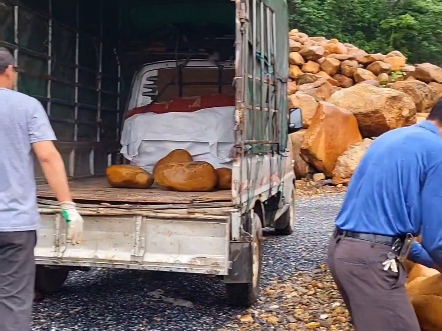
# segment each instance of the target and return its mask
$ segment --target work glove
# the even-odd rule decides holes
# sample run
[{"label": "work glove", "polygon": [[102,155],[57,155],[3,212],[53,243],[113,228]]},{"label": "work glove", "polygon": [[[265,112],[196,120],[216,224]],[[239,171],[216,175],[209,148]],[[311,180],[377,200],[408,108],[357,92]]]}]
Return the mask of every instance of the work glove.
[{"label": "work glove", "polygon": [[61,213],[67,224],[67,242],[74,244],[80,244],[83,231],[83,224],[84,222],[82,217],[76,209],[76,206],[74,202],[61,202],[61,208],[62,212]]}]

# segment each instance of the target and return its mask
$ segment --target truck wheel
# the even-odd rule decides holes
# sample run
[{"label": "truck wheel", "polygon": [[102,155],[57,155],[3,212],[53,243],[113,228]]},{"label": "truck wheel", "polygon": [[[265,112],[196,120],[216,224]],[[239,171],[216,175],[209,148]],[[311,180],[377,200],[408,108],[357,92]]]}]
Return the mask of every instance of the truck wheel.
[{"label": "truck wheel", "polygon": [[292,234],[294,230],[295,214],[295,202],[294,191],[293,194],[292,200],[289,207],[280,217],[275,223],[275,234],[280,235],[290,235]]},{"label": "truck wheel", "polygon": [[252,234],[253,239],[250,246],[251,266],[251,283],[225,283],[227,299],[231,305],[243,307],[249,307],[257,301],[260,293],[260,281],[262,269],[262,226],[260,218],[255,214],[253,219]]},{"label": "truck wheel", "polygon": [[36,271],[35,284],[36,289],[43,294],[51,294],[56,292],[60,290],[64,284],[69,274],[69,270],[65,268],[53,268],[40,265],[37,265]]}]

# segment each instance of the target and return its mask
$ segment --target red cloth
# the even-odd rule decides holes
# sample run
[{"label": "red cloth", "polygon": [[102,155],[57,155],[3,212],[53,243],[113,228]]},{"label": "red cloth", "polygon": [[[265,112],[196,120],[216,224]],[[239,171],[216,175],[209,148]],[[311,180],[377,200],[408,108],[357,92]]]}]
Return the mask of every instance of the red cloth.
[{"label": "red cloth", "polygon": [[190,98],[186,97],[181,98],[177,97],[168,102],[154,103],[148,104],[150,105],[135,108],[129,111],[126,119],[137,114],[147,113],[150,112],[158,114],[173,112],[193,112],[201,109],[208,108],[218,107],[235,106],[235,95],[216,94],[208,95]]},{"label": "red cloth", "polygon": [[212,94],[214,95],[209,95],[201,96],[201,100],[200,105],[201,109],[206,108],[220,107],[235,106],[235,96],[233,95],[217,94]]},{"label": "red cloth", "polygon": [[200,104],[200,99],[198,98],[173,98],[168,104],[168,112],[193,112],[198,110],[201,109]]}]

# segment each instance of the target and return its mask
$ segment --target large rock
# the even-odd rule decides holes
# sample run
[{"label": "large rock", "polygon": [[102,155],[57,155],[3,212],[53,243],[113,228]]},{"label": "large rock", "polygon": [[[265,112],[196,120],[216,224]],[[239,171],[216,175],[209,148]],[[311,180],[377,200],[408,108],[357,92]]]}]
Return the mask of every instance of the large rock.
[{"label": "large rock", "polygon": [[373,73],[368,70],[360,68],[358,68],[355,73],[354,76],[356,83],[360,83],[368,80],[373,81],[373,80],[377,81],[377,78]]},{"label": "large rock", "polygon": [[299,77],[299,76],[303,74],[302,70],[297,66],[295,65],[290,65],[289,70],[289,77],[293,79],[295,79]]},{"label": "large rock", "polygon": [[289,55],[289,64],[292,65],[303,65],[305,62],[304,58],[297,52],[291,52]]},{"label": "large rock", "polygon": [[434,81],[438,83],[442,83],[442,68],[439,67],[430,63],[423,63],[421,64],[416,64],[415,66],[416,70],[415,71],[412,75],[419,80],[424,82],[429,83]]},{"label": "large rock", "polygon": [[153,176],[148,172],[138,166],[125,164],[121,164],[119,165],[115,165],[109,166],[106,170],[106,177],[108,182],[112,187],[119,188],[135,188],[144,189],[149,187],[153,184],[154,180]]},{"label": "large rock", "polygon": [[189,162],[193,161],[193,159],[191,155],[187,150],[181,149],[175,149],[165,156],[159,160],[158,160],[153,169],[153,174],[155,178],[156,169],[160,166],[164,164],[175,162]]},{"label": "large rock", "polygon": [[217,183],[216,188],[220,190],[229,190],[231,189],[232,181],[232,169],[226,168],[217,168],[219,169],[215,169],[217,176]]},{"label": "large rock", "polygon": [[363,65],[368,65],[376,61],[384,61],[386,57],[385,55],[378,53],[374,54],[370,54],[358,56],[356,59],[357,62]]},{"label": "large rock", "polygon": [[299,86],[298,90],[312,96],[318,101],[324,101],[328,99],[332,94],[336,92],[338,88],[330,84],[326,79],[322,78],[319,78],[316,82],[310,84],[306,84]]},{"label": "large rock", "polygon": [[395,71],[399,71],[403,69],[406,65],[406,58],[399,56],[393,56],[389,57],[386,57],[383,61],[391,66],[391,70],[395,72]]},{"label": "large rock", "polygon": [[306,47],[301,49],[299,52],[304,58],[304,59],[308,60],[315,61],[323,57],[324,55],[325,50],[324,49],[322,46],[309,46],[311,47]]},{"label": "large rock", "polygon": [[291,39],[289,39],[289,48],[291,52],[297,52],[302,49],[302,44],[299,42],[295,41]]},{"label": "large rock", "polygon": [[297,85],[296,82],[290,81],[287,84],[287,95],[291,95],[295,93],[296,93],[297,89]]},{"label": "large rock", "polygon": [[393,57],[401,57],[405,59],[407,58],[399,51],[395,50],[390,52],[386,55],[386,58]]},{"label": "large rock", "polygon": [[308,84],[316,82],[320,77],[317,76],[317,75],[310,73],[304,73],[300,75],[297,80],[298,85]]},{"label": "large rock", "polygon": [[340,184],[347,185],[350,181],[353,174],[365,153],[373,141],[373,140],[366,138],[361,142],[359,142],[348,147],[348,148],[338,159],[335,167],[333,171],[333,184],[337,185]]},{"label": "large rock", "polygon": [[350,78],[353,78],[359,66],[358,62],[354,60],[346,60],[341,63],[341,73],[346,76]]},{"label": "large rock", "polygon": [[416,279],[407,286],[407,290],[409,298],[412,304],[419,322],[422,331],[438,331],[442,330],[442,274],[438,273],[430,277],[420,277]]},{"label": "large rock", "polygon": [[158,166],[154,175],[155,182],[159,185],[176,191],[187,192],[204,192],[211,191],[216,187],[218,180],[218,176],[216,171],[211,164],[201,161],[196,161],[192,162],[168,163]]},{"label": "large rock", "polygon": [[347,110],[326,102],[320,102],[317,110],[312,120],[311,124],[305,133],[301,149],[301,153],[303,157],[309,164],[314,166],[318,171],[323,172],[326,176],[331,177],[339,156],[346,151],[349,146],[362,140],[358,127],[356,119],[352,113]]},{"label": "large rock", "polygon": [[383,73],[390,73],[392,69],[390,64],[380,61],[376,61],[367,66],[367,70],[368,70],[374,74],[374,75],[378,76]]},{"label": "large rock", "polygon": [[442,84],[433,82],[429,83],[429,86],[434,89],[437,93],[440,99],[441,97],[442,99]]},{"label": "large rock", "polygon": [[312,96],[299,91],[290,96],[290,101],[289,103],[291,107],[289,108],[301,108],[303,127],[307,129],[311,122],[311,120],[315,113],[318,106],[318,102]]},{"label": "large rock", "polygon": [[340,74],[337,74],[333,76],[333,80],[334,78],[338,83],[338,85],[339,87],[348,88],[354,85],[354,83],[353,79],[344,75]]},{"label": "large rock", "polygon": [[357,84],[355,86],[335,92],[327,101],[352,112],[357,119],[362,136],[368,138],[378,136],[392,129],[401,127],[411,125],[416,123],[416,108],[412,99],[405,93],[392,89],[375,87],[368,84]]},{"label": "large rock", "polygon": [[439,98],[437,91],[432,88],[428,85],[423,82],[417,80],[415,81],[398,81],[392,84],[389,84],[388,87],[405,93],[410,96],[413,100],[416,106],[416,111],[421,113],[424,112],[429,112],[435,104]]},{"label": "large rock", "polygon": [[347,54],[348,52],[348,51],[347,47],[343,44],[339,42],[335,39],[333,41],[333,39],[323,47],[327,51],[331,54]]},{"label": "large rock", "polygon": [[309,166],[307,162],[301,157],[301,147],[304,135],[307,130],[303,129],[289,135],[289,140],[292,147],[293,158],[294,164],[294,171],[297,179],[306,177],[309,172]]},{"label": "large rock", "polygon": [[336,74],[340,68],[341,63],[339,60],[331,58],[325,58],[323,62],[322,60],[321,67],[321,69],[329,75],[332,76]]},{"label": "large rock", "polygon": [[334,86],[338,86],[339,85],[338,81],[333,78],[325,72],[323,71],[321,71],[316,74],[319,78],[323,78],[327,80],[330,84]]},{"label": "large rock", "polygon": [[310,73],[315,74],[319,72],[320,70],[320,66],[317,62],[311,61],[309,61],[302,66],[302,71],[305,73]]},{"label": "large rock", "polygon": [[439,274],[439,272],[435,269],[429,268],[419,264],[415,264],[408,275],[408,282],[410,282],[420,277],[430,277]]}]

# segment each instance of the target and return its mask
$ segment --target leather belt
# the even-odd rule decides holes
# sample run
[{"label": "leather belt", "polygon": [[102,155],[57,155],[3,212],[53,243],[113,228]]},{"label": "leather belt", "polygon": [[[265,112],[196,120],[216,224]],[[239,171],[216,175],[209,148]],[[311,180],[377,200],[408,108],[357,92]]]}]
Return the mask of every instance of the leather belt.
[{"label": "leather belt", "polygon": [[343,230],[336,227],[333,235],[335,238],[339,236],[343,237],[347,237],[362,240],[372,242],[380,244],[392,246],[399,240],[403,243],[403,239],[397,236],[389,236],[373,234],[363,233]]}]

